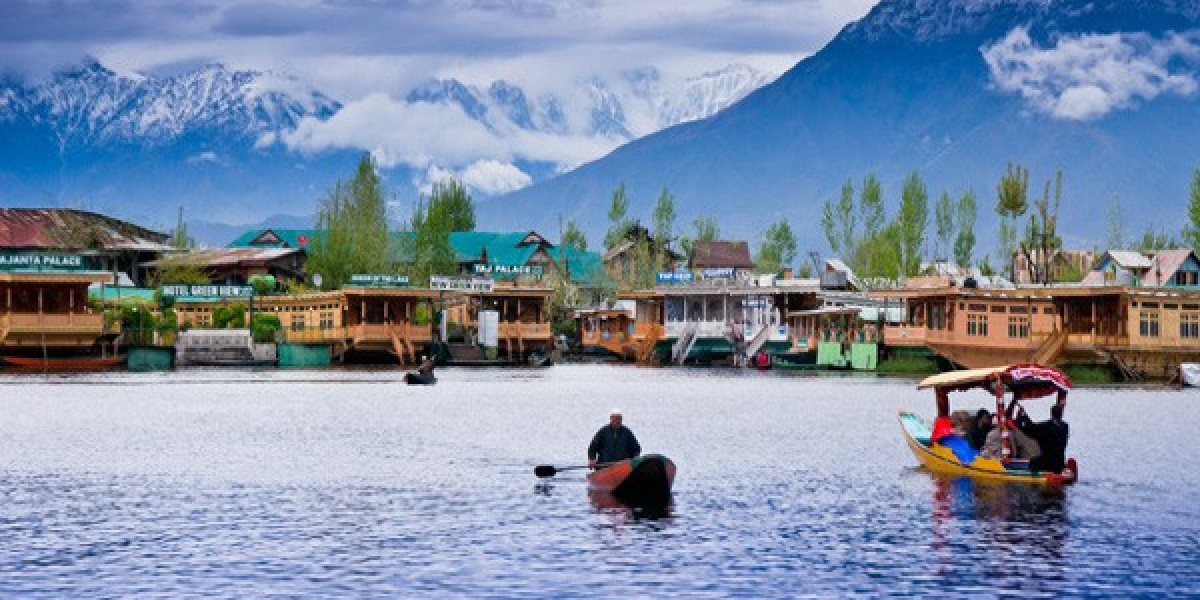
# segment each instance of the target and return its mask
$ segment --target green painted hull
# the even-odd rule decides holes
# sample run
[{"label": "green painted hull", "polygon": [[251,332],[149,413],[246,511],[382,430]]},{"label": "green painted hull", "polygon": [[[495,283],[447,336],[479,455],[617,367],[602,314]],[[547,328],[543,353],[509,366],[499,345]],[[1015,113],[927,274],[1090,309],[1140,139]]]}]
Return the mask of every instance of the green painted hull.
[{"label": "green painted hull", "polygon": [[174,366],[175,351],[173,347],[130,347],[127,352],[126,366],[130,371],[143,372],[169,370]]},{"label": "green painted hull", "polygon": [[277,345],[278,367],[321,367],[330,365],[332,356],[331,347],[327,344],[295,344],[281,343]]}]

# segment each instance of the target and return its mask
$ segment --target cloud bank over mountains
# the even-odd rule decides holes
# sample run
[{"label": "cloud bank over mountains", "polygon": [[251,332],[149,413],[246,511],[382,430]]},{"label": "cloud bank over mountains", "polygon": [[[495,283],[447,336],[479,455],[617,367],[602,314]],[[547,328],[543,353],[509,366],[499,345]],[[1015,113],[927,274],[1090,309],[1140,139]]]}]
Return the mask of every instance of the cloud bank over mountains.
[{"label": "cloud bank over mountains", "polygon": [[1019,94],[1031,109],[1057,118],[1081,121],[1094,121],[1114,111],[1130,109],[1164,95],[1189,96],[1197,92],[1197,67],[1200,63],[1200,32],[1171,33],[1158,37],[1139,32],[1126,32],[1061,36],[1052,46],[1040,47],[1031,39],[1028,28],[1020,27],[1012,30],[1003,39],[981,49],[994,84],[998,89]]}]

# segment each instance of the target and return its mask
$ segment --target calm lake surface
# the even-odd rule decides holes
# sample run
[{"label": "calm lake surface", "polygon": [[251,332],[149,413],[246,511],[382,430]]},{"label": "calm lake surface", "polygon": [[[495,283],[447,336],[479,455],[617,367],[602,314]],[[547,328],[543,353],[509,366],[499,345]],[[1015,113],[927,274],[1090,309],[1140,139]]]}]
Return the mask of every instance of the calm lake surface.
[{"label": "calm lake surface", "polygon": [[[1016,596],[1200,595],[1200,394],[1173,390],[1082,388],[1072,394],[1067,413],[1082,480],[1061,493],[935,477],[917,468],[896,421],[897,408],[933,412],[933,398],[908,380],[605,366],[558,366],[541,370],[440,369],[435,387],[406,387],[399,371],[188,370],[166,373],[0,377],[0,595],[25,597],[232,596],[729,596],[1001,594]],[[671,456],[679,466],[672,514],[658,520],[592,504],[580,471],[539,482],[532,473],[535,464],[579,465],[591,436],[618,406],[646,450]],[[990,397],[979,392],[955,396],[955,408],[984,407]],[[1045,401],[1028,403],[1035,420],[1049,413]]]}]

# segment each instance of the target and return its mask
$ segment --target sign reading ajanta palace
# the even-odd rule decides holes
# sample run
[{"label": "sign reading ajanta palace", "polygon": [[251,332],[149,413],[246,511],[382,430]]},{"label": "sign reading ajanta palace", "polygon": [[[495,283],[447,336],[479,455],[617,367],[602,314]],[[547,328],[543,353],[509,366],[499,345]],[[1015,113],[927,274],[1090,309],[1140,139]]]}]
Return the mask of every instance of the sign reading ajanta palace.
[{"label": "sign reading ajanta palace", "polygon": [[20,270],[24,269],[45,270],[84,270],[84,261],[82,256],[70,254],[36,253],[0,253],[0,270]]}]

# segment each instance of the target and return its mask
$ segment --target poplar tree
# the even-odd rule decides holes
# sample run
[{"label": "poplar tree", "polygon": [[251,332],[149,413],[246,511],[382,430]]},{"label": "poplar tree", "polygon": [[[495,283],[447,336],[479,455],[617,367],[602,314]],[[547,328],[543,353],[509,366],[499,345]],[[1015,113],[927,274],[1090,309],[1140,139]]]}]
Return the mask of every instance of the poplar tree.
[{"label": "poplar tree", "polygon": [[999,238],[1001,258],[1006,264],[1004,271],[1011,280],[1013,276],[1013,253],[1016,247],[1017,235],[1016,222],[1019,217],[1024,215],[1028,209],[1027,194],[1029,173],[1027,169],[1010,162],[997,187],[997,203],[994,211],[1001,217]]},{"label": "poplar tree", "polygon": [[317,218],[317,231],[310,245],[307,271],[322,275],[322,289],[336,289],[350,280],[350,276],[357,273],[384,273],[392,263],[386,217],[386,207],[376,166],[369,154],[363,154],[354,176],[349,182],[338,181],[319,206]]},{"label": "poplar tree", "polygon": [[943,191],[935,205],[935,226],[939,245],[935,251],[935,259],[947,259],[955,236],[955,208],[954,203],[948,191]]},{"label": "poplar tree", "polygon": [[899,238],[901,274],[911,276],[918,274],[922,257],[921,249],[924,243],[928,221],[928,195],[926,185],[918,173],[913,171],[905,181],[899,210],[895,223]]},{"label": "poplar tree", "polygon": [[1188,219],[1182,231],[1182,236],[1185,244],[1194,249],[1200,248],[1200,169],[1196,169],[1193,174],[1189,187]]},{"label": "poplar tree", "polygon": [[783,219],[769,226],[764,236],[756,261],[757,271],[765,273],[778,273],[782,268],[791,266],[795,259],[797,248],[797,240],[787,220]]},{"label": "poplar tree", "polygon": [[958,231],[954,244],[954,253],[956,262],[960,267],[967,268],[971,265],[976,238],[973,231],[977,216],[977,209],[975,196],[973,190],[968,189],[960,198],[956,207]]}]

